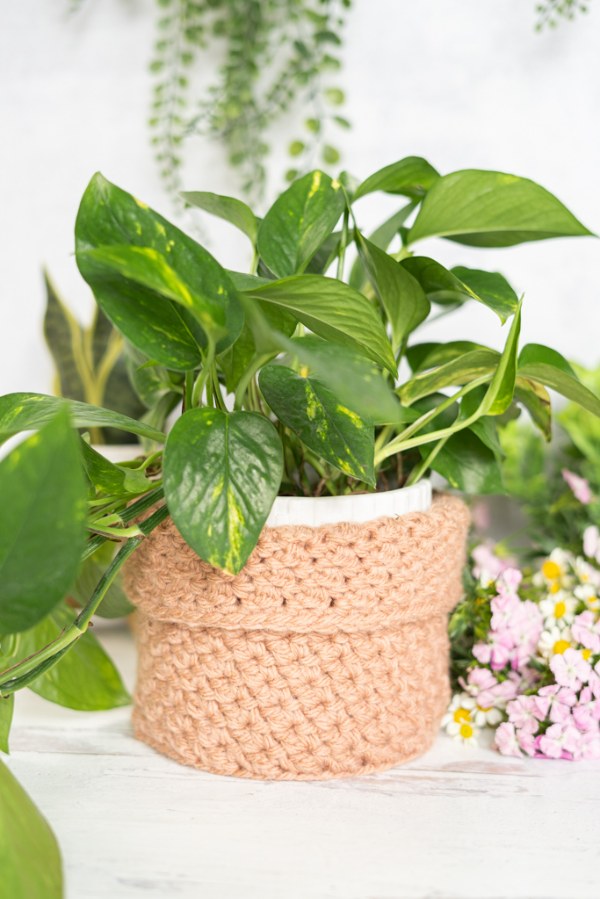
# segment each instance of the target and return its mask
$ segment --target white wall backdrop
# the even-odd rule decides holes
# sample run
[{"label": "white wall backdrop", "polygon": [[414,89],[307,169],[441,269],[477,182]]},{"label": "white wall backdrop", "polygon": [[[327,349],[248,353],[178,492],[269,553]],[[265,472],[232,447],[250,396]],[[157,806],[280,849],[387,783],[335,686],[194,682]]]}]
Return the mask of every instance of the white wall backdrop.
[{"label": "white wall backdrop", "polygon": [[[590,15],[540,36],[533,32],[533,0],[356,0],[349,22],[342,80],[349,96],[346,113],[355,126],[346,138],[344,166],[360,177],[404,155],[422,154],[444,173],[469,166],[494,168],[534,178],[557,194],[591,230],[600,231],[600,11],[592,2]],[[0,393],[15,390],[49,390],[52,369],[40,334],[44,300],[39,268],[47,264],[63,295],[83,319],[91,314],[91,299],[73,261],[73,223],[80,195],[95,169],[169,215],[172,209],[156,175],[146,132],[149,80],[147,66],[153,34],[154,0],[83,0],[78,15],[68,15],[68,0],[22,0],[0,10],[0,192],[1,206]],[[487,266],[503,271],[519,291],[525,291],[524,338],[548,343],[588,365],[600,361],[599,243],[592,239],[547,242],[485,253],[441,242],[434,250],[448,263]],[[188,148],[185,187],[232,193],[235,185],[217,146],[198,142]],[[492,313],[473,304],[461,312],[456,323],[436,325],[446,336],[485,339],[499,347],[503,336]],[[204,241],[223,262],[241,268],[245,261],[228,227],[216,228],[204,220]],[[359,207],[368,225],[388,213],[391,198],[373,197]],[[270,190],[278,188],[289,134],[280,128]]]}]

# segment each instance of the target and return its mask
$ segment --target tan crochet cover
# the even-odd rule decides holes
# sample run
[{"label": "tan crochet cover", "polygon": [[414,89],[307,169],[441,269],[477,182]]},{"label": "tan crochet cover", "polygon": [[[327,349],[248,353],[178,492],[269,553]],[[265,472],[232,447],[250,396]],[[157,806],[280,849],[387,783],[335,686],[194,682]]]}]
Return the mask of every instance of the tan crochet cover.
[{"label": "tan crochet cover", "polygon": [[138,609],[139,668],[133,719],[136,736],[179,762],[221,774],[268,779],[320,779],[355,775],[385,769],[425,752],[433,740],[449,699],[447,616],[460,597],[469,513],[461,499],[437,496],[430,511],[358,524],[266,528],[243,571],[235,577],[209,567],[187,546],[169,519],[142,544],[126,570],[126,589]]}]

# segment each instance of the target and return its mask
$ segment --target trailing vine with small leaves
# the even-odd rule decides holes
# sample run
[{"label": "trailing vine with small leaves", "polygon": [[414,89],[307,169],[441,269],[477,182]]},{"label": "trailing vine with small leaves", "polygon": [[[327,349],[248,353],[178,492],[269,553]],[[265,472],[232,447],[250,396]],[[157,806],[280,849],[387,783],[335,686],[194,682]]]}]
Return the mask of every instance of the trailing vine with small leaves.
[{"label": "trailing vine with small leaves", "polygon": [[538,20],[536,24],[536,30],[541,31],[545,28],[556,28],[561,18],[567,20],[571,21],[575,18],[577,13],[586,13],[589,9],[589,0],[545,0],[536,5],[536,11],[538,15]]},{"label": "trailing vine with small leaves", "polygon": [[[223,141],[230,164],[240,171],[242,192],[257,197],[263,193],[266,177],[265,161],[270,149],[266,135],[270,126],[294,107],[307,110],[303,135],[290,143],[289,150],[295,165],[288,173],[289,180],[318,162],[334,165],[341,157],[330,135],[338,128],[349,128],[349,122],[337,113],[345,98],[342,90],[330,80],[341,67],[339,52],[345,17],[352,0],[157,0],[160,10],[151,70],[155,76],[150,123],[156,158],[164,184],[171,191],[179,190],[183,139],[195,133]],[[192,69],[216,42],[222,46],[223,60],[193,115],[189,114]]]}]

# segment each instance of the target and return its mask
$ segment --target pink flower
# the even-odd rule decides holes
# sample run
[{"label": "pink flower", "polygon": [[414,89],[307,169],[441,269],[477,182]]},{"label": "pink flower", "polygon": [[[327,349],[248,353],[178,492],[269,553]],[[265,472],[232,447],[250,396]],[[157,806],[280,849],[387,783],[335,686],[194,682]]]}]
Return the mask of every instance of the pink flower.
[{"label": "pink flower", "polygon": [[577,695],[571,690],[555,684],[540,688],[537,694],[531,698],[533,699],[534,714],[542,720],[548,719],[554,723],[564,723],[571,718],[571,707],[577,703]]},{"label": "pink flower", "polygon": [[525,731],[532,735],[538,732],[539,720],[536,714],[537,710],[534,697],[521,695],[512,701],[508,702],[507,709],[510,723],[514,724],[517,729],[521,731]]},{"label": "pink flower", "polygon": [[528,757],[533,757],[536,755],[537,745],[537,738],[535,734],[526,729],[517,729],[516,734],[518,745]]},{"label": "pink flower", "polygon": [[521,757],[523,754],[518,741],[514,725],[508,722],[504,722],[499,725],[495,733],[495,744],[501,754],[508,756],[514,756]]},{"label": "pink flower", "polygon": [[584,687],[581,691],[579,700],[572,710],[573,722],[580,732],[598,731],[598,722],[600,718],[600,702],[594,698],[592,691],[589,687]]},{"label": "pink flower", "polygon": [[537,743],[537,747],[543,756],[550,759],[573,759],[578,752],[579,746],[579,734],[575,727],[569,724],[559,724],[557,723],[550,726],[545,733],[538,738]]},{"label": "pink flower", "polygon": [[591,525],[586,528],[583,535],[583,549],[586,556],[600,563],[600,531],[597,526]]},{"label": "pink flower", "polygon": [[489,543],[482,543],[473,549],[471,555],[474,562],[473,571],[473,576],[483,581],[490,582],[494,581],[508,568],[513,564],[513,560],[500,558],[494,553],[493,546]]},{"label": "pink flower", "polygon": [[592,671],[591,667],[588,662],[584,659],[580,651],[572,649],[568,649],[562,654],[554,655],[551,659],[549,664],[552,671],[558,684],[576,691],[580,689],[583,683],[587,682]]},{"label": "pink flower", "polygon": [[511,593],[500,593],[492,599],[490,603],[490,607],[492,612],[491,627],[495,631],[500,631],[508,626],[511,620],[516,614],[521,603],[518,597]]},{"label": "pink flower", "polygon": [[565,468],[562,471],[562,475],[565,481],[578,501],[585,505],[590,504],[593,497],[588,481]]},{"label": "pink flower", "polygon": [[586,611],[575,617],[571,630],[573,636],[576,641],[594,653],[600,653],[600,635],[599,624],[595,619],[594,613],[590,611]]},{"label": "pink flower", "polygon": [[596,760],[600,759],[600,732],[598,730],[580,734],[578,746],[578,752],[575,758],[586,760]]},{"label": "pink flower", "polygon": [[[596,699],[600,699],[600,676],[596,672],[596,670],[593,671],[589,677],[588,681],[588,685],[593,695]],[[596,668],[599,666],[597,664]]]},{"label": "pink flower", "polygon": [[518,598],[517,594],[523,575],[519,569],[512,567],[506,567],[499,576],[496,582],[496,587],[500,595],[505,596],[511,596]]}]

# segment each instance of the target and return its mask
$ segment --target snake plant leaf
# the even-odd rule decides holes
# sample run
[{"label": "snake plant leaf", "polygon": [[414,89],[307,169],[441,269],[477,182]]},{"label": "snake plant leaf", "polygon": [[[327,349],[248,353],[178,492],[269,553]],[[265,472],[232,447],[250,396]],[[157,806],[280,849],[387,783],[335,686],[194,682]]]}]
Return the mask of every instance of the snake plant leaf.
[{"label": "snake plant leaf", "polygon": [[50,422],[60,410],[65,409],[70,413],[73,426],[78,428],[110,427],[163,443],[166,436],[154,427],[115,412],[88,404],[35,393],[12,393],[0,397],[0,444],[10,437],[24,431],[35,430]]},{"label": "snake plant leaf", "polygon": [[443,363],[419,372],[403,385],[399,390],[399,395],[403,403],[410,405],[422,398],[450,386],[457,386],[466,384],[480,377],[488,377],[490,382],[500,362],[500,355],[493,350],[481,349],[475,349]]},{"label": "snake plant leaf", "polygon": [[[147,281],[160,283],[167,267],[169,273],[174,271],[177,281],[176,290],[179,294],[183,285],[192,298],[195,311],[203,304],[204,324],[208,327],[212,319],[219,319],[211,336],[217,332],[220,351],[234,340],[242,326],[243,319],[236,292],[223,268],[204,248],[143,203],[97,174],[91,180],[83,195],[76,222],[76,247],[78,267],[94,291],[98,303],[115,327],[152,359],[174,370],[187,370],[199,365],[207,337],[203,326],[187,307],[145,285],[131,280],[109,266],[105,268],[83,255],[85,251],[124,245],[154,252],[164,264],[148,265]],[[215,310],[221,308],[224,318],[224,326]],[[139,258],[136,272],[142,266]]]},{"label": "snake plant leaf", "polygon": [[2,891],[4,896],[16,899],[63,899],[62,863],[58,844],[50,826],[8,768],[0,761],[0,794],[2,798],[0,805],[0,869],[2,873]]},{"label": "snake plant leaf", "polygon": [[178,419],[168,436],[164,457],[164,489],[170,514],[176,526],[186,541],[198,555],[208,563],[231,573],[239,572],[256,544],[280,486],[283,469],[283,453],[280,439],[273,425],[263,415],[247,412],[226,413],[216,409],[203,408],[189,410]]},{"label": "snake plant leaf", "polygon": [[392,257],[356,232],[356,239],[359,252],[366,270],[390,323],[392,334],[392,347],[395,353],[402,348],[406,339],[429,315],[431,305],[418,281]]},{"label": "snake plant leaf", "polygon": [[420,284],[429,300],[437,304],[456,306],[470,300],[475,300],[491,308],[498,316],[503,324],[518,308],[518,297],[509,283],[500,273],[457,267],[449,270],[436,261],[428,257],[414,256],[402,260],[401,264]]},{"label": "snake plant leaf", "polygon": [[323,384],[338,398],[339,402],[354,412],[365,422],[371,424],[397,424],[413,421],[417,416],[412,410],[402,407],[391,386],[377,367],[345,346],[309,335],[280,343],[287,357],[296,366],[306,367],[308,374]]},{"label": "snake plant leaf", "polygon": [[262,369],[259,379],[259,386],[267,402],[280,421],[295,432],[306,446],[338,470],[371,486],[375,487],[374,462],[374,427],[365,422],[354,412],[342,404],[334,393],[317,379],[279,364],[270,364]]},{"label": "snake plant leaf", "polygon": [[259,227],[257,240],[258,250],[263,261],[276,277],[283,278],[302,272],[311,258],[333,230],[344,209],[345,201],[342,185],[321,171],[315,170],[293,182],[288,189],[281,194],[266,214]]},{"label": "snake plant leaf", "polygon": [[484,247],[505,247],[525,242],[557,237],[592,235],[590,231],[552,194],[533,181],[510,174],[492,171],[463,170],[438,178],[431,187],[424,200],[408,237],[411,244],[428,237],[440,236],[468,245]]},{"label": "snake plant leaf", "polygon": [[[128,705],[131,699],[116,668],[94,635],[88,630],[81,636],[56,664],[29,684],[30,689],[47,700],[67,708],[83,711],[101,711]],[[61,604],[33,627],[21,633],[12,635],[4,641],[0,658],[4,669],[22,659],[26,658],[53,641],[73,622],[76,612],[65,604]]]},{"label": "snake plant leaf", "polygon": [[56,392],[82,402],[86,399],[82,373],[86,367],[83,345],[83,332],[81,327],[60,297],[47,272],[43,271],[46,296],[46,305],[43,328],[46,342],[52,356],[56,372]]},{"label": "snake plant leaf", "polygon": [[[377,247],[383,250],[387,250],[394,238],[399,232],[414,209],[418,206],[416,201],[410,203],[391,216],[370,234],[368,240]],[[357,256],[353,264],[348,281],[349,285],[358,290],[361,290],[366,280],[366,272],[360,256]]]},{"label": "snake plant leaf", "polygon": [[254,288],[244,294],[268,303],[276,305],[292,313],[295,318],[319,336],[345,344],[383,366],[395,375],[397,368],[391,346],[381,319],[372,303],[363,295],[339,280],[322,276],[305,274],[274,281]]},{"label": "snake plant leaf", "polygon": [[66,594],[77,574],[86,534],[86,505],[87,493],[81,465],[77,434],[71,429],[68,408],[63,408],[37,433],[31,436],[0,462],[0,611],[0,633],[12,633],[28,629],[50,612]]},{"label": "snake plant leaf", "polygon": [[544,385],[579,405],[596,416],[600,416],[600,399],[578,379],[572,367],[562,355],[556,351],[543,345],[537,344],[527,344],[522,350],[519,357],[518,368],[519,376],[531,379]]},{"label": "snake plant leaf", "polygon": [[186,191],[181,193],[182,198],[190,205],[201,209],[232,224],[244,233],[254,245],[256,244],[259,222],[250,208],[243,202],[238,199],[205,191]]},{"label": "snake plant leaf", "polygon": [[382,191],[388,193],[403,195],[415,199],[421,199],[440,177],[436,169],[421,157],[411,156],[400,160],[385,167],[372,174],[359,185],[354,195],[355,200],[375,191]]},{"label": "snake plant leaf", "polygon": [[14,709],[14,694],[10,694],[7,698],[0,698],[0,752],[9,754],[9,738]]}]

